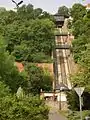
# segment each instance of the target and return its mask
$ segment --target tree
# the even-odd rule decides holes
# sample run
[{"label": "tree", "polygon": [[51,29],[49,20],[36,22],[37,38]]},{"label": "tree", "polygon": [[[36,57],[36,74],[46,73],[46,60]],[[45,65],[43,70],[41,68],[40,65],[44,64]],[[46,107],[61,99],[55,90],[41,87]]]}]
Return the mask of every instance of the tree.
[{"label": "tree", "polygon": [[[16,61],[24,61],[24,60],[32,62],[32,59],[35,60],[32,58],[31,60],[31,57],[30,56],[37,53],[44,53],[44,54],[48,60],[47,56],[48,57],[52,56],[51,55],[54,43],[54,36],[53,32],[54,30],[54,26],[53,22],[48,19],[39,19],[35,20],[32,20],[32,22],[28,21],[30,22],[20,22],[22,23],[16,22],[11,23],[13,24],[7,25],[4,36],[5,36],[5,39],[8,43],[7,49],[10,53],[10,54],[14,53],[12,54],[16,57]],[[40,61],[39,59],[38,63]]]},{"label": "tree", "polygon": [[73,28],[72,32],[76,39],[79,35],[82,35],[85,31],[85,26],[82,26],[86,23],[85,22],[81,20],[77,20],[74,24],[73,22],[72,30]]},{"label": "tree", "polygon": [[[51,55],[54,43],[54,25],[52,15],[51,15],[48,13],[39,8],[35,9],[34,8],[32,4],[27,4],[29,5],[23,5],[23,6],[18,8],[17,12],[11,10],[9,11],[4,11],[0,13],[0,32],[3,36],[5,39],[7,43],[7,49],[9,52],[9,54],[12,54],[16,59],[14,60],[19,61],[23,61],[36,62],[32,60],[36,60],[36,52],[38,54],[42,53],[46,57],[42,57],[47,59],[51,57]],[[41,57],[41,61],[40,58],[38,62],[40,62],[44,61]],[[35,57],[35,58],[31,58],[34,57]]]},{"label": "tree", "polygon": [[34,9],[32,4],[27,4],[29,5],[24,5],[20,7],[19,8],[17,12],[18,14],[19,20],[21,21],[25,20],[24,21],[32,19],[34,19]]},{"label": "tree", "polygon": [[39,94],[41,89],[42,89],[43,80],[43,76],[42,73],[43,75],[41,68],[39,68],[33,64],[30,65],[30,64],[26,66],[26,70],[28,74],[28,86],[29,84],[28,88],[31,93],[35,94]]},{"label": "tree", "polygon": [[41,89],[46,91],[50,91],[52,88],[52,78],[49,74],[45,74],[42,69],[42,68],[35,66],[37,65],[31,64],[27,64],[26,67],[25,71],[26,69],[28,76],[28,91],[29,91],[34,94],[40,94],[40,91]]},{"label": "tree", "polygon": [[44,69],[43,74],[43,86],[42,90],[48,92],[52,91],[52,87],[53,81],[54,78],[51,76],[49,71],[47,70],[49,69]]},{"label": "tree", "polygon": [[30,120],[48,120],[48,114],[49,110],[48,109],[45,105],[44,101],[40,100],[38,96],[36,96],[32,97],[34,96],[27,97],[29,96],[24,96],[23,99],[19,98],[16,97],[16,95],[12,95],[10,92],[9,88],[2,82],[0,82],[0,92],[1,90],[0,95],[0,120],[26,120],[26,119],[28,120],[32,119]]},{"label": "tree", "polygon": [[48,109],[43,102],[43,100],[42,102],[39,98],[35,97],[30,96],[32,97],[27,97],[22,99],[18,99],[15,97],[11,96],[9,97],[8,95],[7,97],[3,97],[1,101],[0,99],[0,119],[3,120],[7,119],[8,120],[14,120],[12,119],[17,120],[27,120],[25,119],[30,120],[30,119],[33,120],[48,120],[48,114],[49,110]]},{"label": "tree", "polygon": [[37,8],[35,9],[34,10],[34,18],[39,18],[42,14],[43,10],[41,8]]},{"label": "tree", "polygon": [[0,7],[0,13],[5,12],[7,10],[3,7]]},{"label": "tree", "polygon": [[32,62],[37,63],[49,63],[54,62],[52,61],[50,56],[47,55],[46,56],[44,52],[37,52],[39,53],[35,53],[31,55]]},{"label": "tree", "polygon": [[83,5],[79,4],[78,5],[77,3],[73,5],[70,11],[72,12],[70,12],[72,19],[73,17],[72,24],[72,28],[73,34],[75,37],[76,38],[80,35],[84,34],[85,32],[86,26],[85,28],[86,21],[85,23],[84,17],[85,17],[87,12],[85,7]]},{"label": "tree", "polygon": [[13,57],[10,55],[9,54],[6,50],[6,46],[3,42],[1,37],[0,44],[0,81],[3,81],[8,87],[9,85],[9,89],[10,88],[12,92],[16,92],[19,86],[25,87],[27,84],[27,82],[24,77],[23,74],[19,73],[17,68],[14,66],[14,62],[15,62]]},{"label": "tree", "polygon": [[[90,109],[90,106],[88,106],[88,100],[86,105],[87,94],[88,96],[89,97],[90,97],[90,69],[90,33],[89,35],[90,29],[90,24],[89,20],[90,22],[89,12],[87,11],[86,10],[84,6],[80,4],[74,4],[71,10],[71,15],[73,18],[72,26],[73,32],[73,33],[75,37],[74,41],[72,42],[73,46],[73,53],[74,59],[78,66],[78,70],[75,74],[71,76],[71,80],[73,84],[73,86],[76,86],[83,87],[81,86],[85,87],[85,93],[83,97],[84,97],[84,104],[83,102],[84,106],[83,109],[86,110],[86,109]],[[75,98],[75,96],[73,93],[71,96]],[[72,104],[75,104],[75,101],[72,101]],[[70,98],[68,99],[69,101],[70,103]],[[90,98],[87,98],[89,99],[90,99]]]},{"label": "tree", "polygon": [[78,62],[82,59],[82,55],[84,54],[84,52],[87,48],[87,46],[88,40],[86,35],[83,35],[77,38],[78,39],[73,40],[72,45],[73,43],[73,49],[74,59],[76,63],[80,63]]},{"label": "tree", "polygon": [[69,92],[67,92],[67,98],[68,108],[73,111],[78,111],[79,109],[79,98],[75,91],[73,90]]},{"label": "tree", "polygon": [[58,12],[58,14],[62,15],[66,17],[69,17],[69,9],[65,6],[61,6],[63,7],[59,7]]},{"label": "tree", "polygon": [[83,19],[84,15],[85,17],[86,12],[86,8],[82,5],[78,3],[77,3],[73,5],[71,9],[71,17],[73,18],[73,22],[77,22],[75,21],[79,20]]},{"label": "tree", "polygon": [[53,15],[48,13],[49,12],[43,11],[42,10],[42,14],[37,17],[40,19],[49,19],[49,20],[54,22],[54,16]]},{"label": "tree", "polygon": [[0,92],[1,90],[0,95],[0,99],[2,99],[2,97],[8,96],[10,92],[9,86],[8,88],[4,83],[0,81]]}]

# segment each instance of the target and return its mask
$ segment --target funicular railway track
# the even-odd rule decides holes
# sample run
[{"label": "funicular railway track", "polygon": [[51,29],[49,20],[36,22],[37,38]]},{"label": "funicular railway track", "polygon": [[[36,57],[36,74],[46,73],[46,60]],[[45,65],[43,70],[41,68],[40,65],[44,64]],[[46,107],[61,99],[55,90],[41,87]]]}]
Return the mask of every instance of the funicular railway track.
[{"label": "funicular railway track", "polygon": [[56,46],[60,46],[60,48],[56,48],[56,61],[57,65],[56,63],[57,67],[57,79],[56,84],[60,84],[61,82],[67,86],[69,87],[67,88],[71,88],[70,79],[69,81],[70,68],[70,64],[68,59],[70,55],[70,51],[69,47],[65,47],[65,48],[62,46],[71,46],[69,45],[68,45],[67,40],[68,42],[68,36],[56,36],[55,42],[56,44]]},{"label": "funicular railway track", "polygon": [[[63,52],[61,49],[56,49],[57,54],[57,58],[58,68],[57,66],[58,70],[58,76],[59,84],[61,82],[66,83],[65,79],[66,81],[65,76],[66,76],[65,71],[64,61]],[[61,38],[59,38],[59,41],[61,41]]]}]

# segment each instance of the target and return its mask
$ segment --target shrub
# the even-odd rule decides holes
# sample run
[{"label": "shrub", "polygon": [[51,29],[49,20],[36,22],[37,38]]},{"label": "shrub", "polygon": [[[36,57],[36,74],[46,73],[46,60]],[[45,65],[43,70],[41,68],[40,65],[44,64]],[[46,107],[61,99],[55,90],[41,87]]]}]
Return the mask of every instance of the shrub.
[{"label": "shrub", "polygon": [[[80,120],[80,115],[79,111],[75,111],[71,112],[68,116],[68,120]],[[90,110],[84,110],[86,111],[82,111],[82,116],[83,120],[85,120],[85,117],[90,115]]]},{"label": "shrub", "polygon": [[2,83],[0,81],[0,91],[1,89],[0,96],[0,120],[48,120],[48,114],[49,110],[48,109],[46,105],[45,107],[44,101],[40,100],[38,96],[33,96],[27,97],[29,96],[25,96],[22,98],[17,98],[16,95],[14,95],[10,94],[8,87],[7,87]]}]

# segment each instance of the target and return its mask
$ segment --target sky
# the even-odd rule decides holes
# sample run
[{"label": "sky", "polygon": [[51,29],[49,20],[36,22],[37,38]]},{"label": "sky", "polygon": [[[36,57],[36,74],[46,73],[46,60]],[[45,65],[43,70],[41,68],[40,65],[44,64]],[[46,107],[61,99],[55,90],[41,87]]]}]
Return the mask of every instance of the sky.
[{"label": "sky", "polygon": [[[75,3],[76,3],[80,2],[84,4],[89,3],[90,3],[90,0],[85,0],[85,2],[82,2],[82,0],[23,0],[23,4],[28,4],[29,3],[33,4],[35,8],[41,8],[45,11],[49,12],[50,13],[56,13],[58,9],[58,7],[62,6],[63,5],[68,6],[66,7],[70,7]],[[4,7],[8,9],[12,9],[15,8],[15,4],[11,2],[13,1],[11,0],[0,0],[0,7]],[[16,0],[14,1],[18,2],[21,0]]]}]

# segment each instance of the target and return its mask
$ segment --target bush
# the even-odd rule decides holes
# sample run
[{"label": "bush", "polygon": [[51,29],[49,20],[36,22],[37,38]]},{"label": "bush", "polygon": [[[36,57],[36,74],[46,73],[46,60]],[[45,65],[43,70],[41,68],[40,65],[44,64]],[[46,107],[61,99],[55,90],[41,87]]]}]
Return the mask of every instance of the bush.
[{"label": "bush", "polygon": [[52,90],[52,80],[53,80],[51,76],[50,75],[45,73],[47,71],[43,71],[43,69],[37,66],[35,65],[37,64],[31,64],[33,63],[29,64],[27,62],[25,69],[28,74],[28,85],[27,89],[28,87],[28,92],[33,94],[36,95],[36,94],[40,94],[40,91],[41,89],[45,91],[49,91]]},{"label": "bush", "polygon": [[37,63],[52,63],[54,61],[49,57],[51,56],[46,55],[42,52],[38,52],[36,53],[31,55],[32,57],[32,62]]},{"label": "bush", "polygon": [[[73,111],[79,111],[79,98],[75,91],[73,90],[69,92],[67,92],[67,96],[68,108]],[[90,93],[85,91],[82,96],[83,100],[83,104],[82,109],[85,110],[90,110]]]},{"label": "bush", "polygon": [[0,120],[48,120],[48,110],[46,106],[44,104],[39,98],[35,97],[26,97],[22,99],[18,99],[14,96],[15,97],[9,96],[5,97],[3,97],[0,101]]},{"label": "bush", "polygon": [[45,107],[44,101],[40,100],[38,96],[32,97],[34,96],[27,97],[29,96],[25,96],[22,98],[17,98],[16,95],[14,95],[10,94],[9,89],[9,88],[5,86],[1,81],[0,83],[0,91],[1,89],[0,96],[0,120],[48,120],[48,114],[49,110],[48,109],[46,105]]},{"label": "bush", "polygon": [[[79,111],[75,111],[71,112],[68,116],[68,120],[80,120],[80,115]],[[83,120],[85,120],[85,117],[90,115],[90,110],[85,110],[87,111],[82,111],[82,116]]]},{"label": "bush", "polygon": [[69,109],[74,111],[79,110],[79,98],[75,91],[73,90],[69,92],[67,92],[67,99],[68,107]]}]

